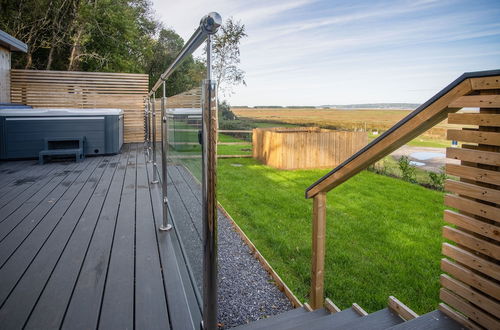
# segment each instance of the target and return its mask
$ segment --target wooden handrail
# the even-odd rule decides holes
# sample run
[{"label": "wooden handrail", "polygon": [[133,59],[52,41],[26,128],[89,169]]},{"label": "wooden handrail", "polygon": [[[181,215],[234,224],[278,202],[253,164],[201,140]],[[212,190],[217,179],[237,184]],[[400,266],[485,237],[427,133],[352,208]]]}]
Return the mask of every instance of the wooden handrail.
[{"label": "wooden handrail", "polygon": [[[315,183],[306,190],[306,198],[313,198],[312,237],[312,273],[311,278],[310,305],[313,310],[321,307],[324,300],[324,269],[326,226],[326,193],[408,142],[448,117],[450,113],[456,112],[465,106],[476,106],[488,108],[500,106],[500,101],[498,95],[480,95],[483,91],[500,90],[500,70],[489,71],[466,73],[461,76],[387,131]],[[497,190],[482,187],[478,188],[465,182],[453,182],[447,181],[446,190],[453,192],[460,193],[466,190],[469,196],[494,203],[500,203]],[[500,146],[500,135],[496,132],[457,131],[449,130],[448,137],[460,137],[461,141]],[[451,116],[452,122],[465,123],[472,119],[472,124],[499,127],[498,113],[484,113],[480,115],[469,116],[463,114]],[[464,174],[464,169],[460,166],[447,167],[447,170],[466,178],[481,176],[481,182],[492,183],[498,181],[498,174],[490,170],[480,169],[474,169]],[[448,212],[444,219],[451,223],[471,230],[470,226],[476,223],[471,217]],[[486,152],[481,154],[481,162],[496,164],[500,162],[497,153]],[[481,216],[488,214],[492,217],[498,217],[497,212],[490,206],[481,203]],[[483,223],[480,234],[493,239],[498,239],[489,232],[495,227]],[[477,156],[473,150],[448,151],[449,154],[465,154],[470,160]],[[464,236],[459,232],[455,234],[472,242],[478,242],[472,235]],[[458,260],[457,256],[451,255],[453,246],[448,247],[445,243],[447,250],[443,253]],[[443,301],[453,305],[445,290]],[[407,319],[415,316],[405,310]],[[469,221],[468,227],[464,225],[464,221]],[[462,197],[447,197],[448,200],[455,198]],[[468,200],[468,204],[476,202]]]},{"label": "wooden handrail", "polygon": [[460,98],[472,93],[481,86],[488,84],[491,77],[500,76],[500,70],[465,73],[399,122],[390,129],[369,144],[309,187],[306,191],[306,198],[311,198],[321,192],[327,192],[349,179],[369,166],[392,152],[440,122],[446,118],[448,114],[457,111],[462,108],[457,106],[462,105],[464,98]]}]

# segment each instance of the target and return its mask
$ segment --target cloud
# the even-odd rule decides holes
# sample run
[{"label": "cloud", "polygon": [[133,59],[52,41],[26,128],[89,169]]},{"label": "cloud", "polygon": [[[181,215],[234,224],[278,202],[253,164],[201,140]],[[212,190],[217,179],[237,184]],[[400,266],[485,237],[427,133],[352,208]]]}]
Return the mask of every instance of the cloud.
[{"label": "cloud", "polygon": [[463,72],[470,71],[500,68],[500,3],[480,0],[473,3],[463,0],[405,0],[401,1],[371,0],[348,2],[337,0],[259,0],[255,1],[233,0],[214,0],[210,4],[203,0],[193,0],[184,2],[169,0],[166,4],[156,0],[155,6],[163,5],[163,11],[157,10],[159,16],[185,38],[189,37],[201,16],[212,10],[219,11],[223,17],[232,16],[246,24],[248,37],[241,46],[242,68],[246,71],[248,87],[239,87],[230,101],[235,104],[311,104],[352,103],[384,101],[422,102]]}]

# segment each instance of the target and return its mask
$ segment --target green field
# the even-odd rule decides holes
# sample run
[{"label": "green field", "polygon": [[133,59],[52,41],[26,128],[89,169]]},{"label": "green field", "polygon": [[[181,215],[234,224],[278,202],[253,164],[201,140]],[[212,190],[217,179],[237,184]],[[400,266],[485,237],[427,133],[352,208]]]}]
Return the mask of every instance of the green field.
[{"label": "green field", "polygon": [[[394,295],[418,313],[424,313],[435,309],[438,303],[440,250],[443,206],[443,193],[405,182],[401,180],[364,171],[328,194],[327,223],[327,246],[325,280],[327,296],[342,308],[348,308],[354,301],[370,312],[386,307],[388,295]],[[218,199],[301,301],[307,301],[310,283],[311,235],[311,215],[312,201],[304,199],[304,190],[327,171],[323,170],[280,171],[260,164],[253,159],[220,159],[218,169]]]}]

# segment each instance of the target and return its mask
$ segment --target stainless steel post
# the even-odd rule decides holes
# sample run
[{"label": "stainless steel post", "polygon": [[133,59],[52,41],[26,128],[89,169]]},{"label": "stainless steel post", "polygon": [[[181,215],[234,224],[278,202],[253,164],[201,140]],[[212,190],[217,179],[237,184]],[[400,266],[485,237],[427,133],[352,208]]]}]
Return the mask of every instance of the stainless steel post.
[{"label": "stainless steel post", "polygon": [[152,161],[152,150],[151,143],[152,139],[151,128],[151,101],[149,97],[148,99],[148,163],[151,163]]},{"label": "stainless steel post", "polygon": [[152,184],[155,184],[159,183],[158,176],[157,160],[156,155],[156,103],[156,99],[154,94],[153,93],[152,104],[152,143],[153,165],[153,173]]},{"label": "stainless steel post", "polygon": [[206,50],[207,54],[207,79],[203,81],[202,108],[202,188],[203,250],[203,276],[203,327],[206,329],[217,329],[217,249],[217,209],[216,186],[217,138],[218,119],[217,118],[217,86],[216,81],[211,79],[211,37],[210,34],[207,38]]},{"label": "stainless steel post", "polygon": [[162,224],[159,229],[161,231],[168,231],[172,229],[172,225],[168,223],[168,210],[167,187],[167,170],[168,130],[168,126],[166,108],[166,84],[164,81],[162,86],[163,92],[163,96],[161,100],[161,114],[162,118],[161,123],[161,143],[162,165],[162,193],[163,213]]},{"label": "stainless steel post", "polygon": [[148,124],[148,107],[149,105],[147,101],[145,102],[144,117],[144,147],[146,155],[148,154],[149,141],[148,140],[149,136],[148,129],[149,129]]}]

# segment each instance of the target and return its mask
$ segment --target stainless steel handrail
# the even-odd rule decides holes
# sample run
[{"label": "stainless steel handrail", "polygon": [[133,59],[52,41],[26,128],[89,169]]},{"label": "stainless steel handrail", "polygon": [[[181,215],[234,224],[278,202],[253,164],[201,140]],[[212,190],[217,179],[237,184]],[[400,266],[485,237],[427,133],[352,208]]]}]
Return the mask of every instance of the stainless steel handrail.
[{"label": "stainless steel handrail", "polygon": [[210,34],[215,34],[222,23],[221,17],[217,12],[212,12],[202,18],[199,26],[181,50],[176,58],[166,70],[160,77],[155,84],[148,95],[149,96],[156,92],[162,83],[172,74],[185,58],[193,53],[207,38]]},{"label": "stainless steel handrail", "polygon": [[149,160],[153,162],[153,183],[157,183],[156,146],[156,126],[155,95],[159,87],[162,86],[163,92],[161,103],[161,121],[162,179],[163,220],[159,230],[167,233],[172,227],[168,220],[167,175],[167,154],[168,150],[167,137],[168,120],[166,110],[166,80],[179,66],[184,59],[195,51],[206,40],[207,70],[207,76],[203,82],[202,111],[202,208],[203,234],[203,313],[202,329],[217,329],[217,210],[216,187],[217,135],[217,83],[212,78],[212,40],[211,35],[215,34],[222,23],[222,19],[218,13],[212,12],[202,18],[199,26],[181,50],[177,57],[157,81],[149,93],[145,108],[145,142]]}]

